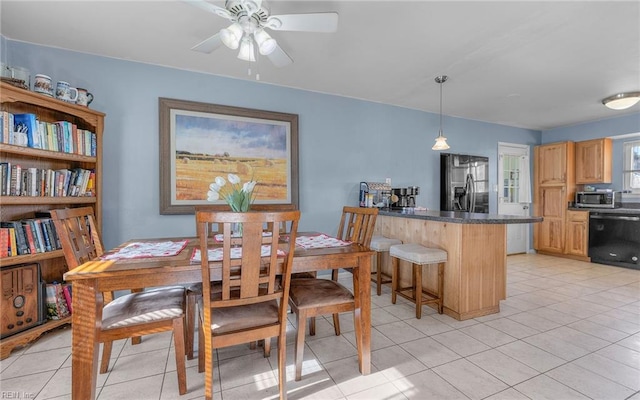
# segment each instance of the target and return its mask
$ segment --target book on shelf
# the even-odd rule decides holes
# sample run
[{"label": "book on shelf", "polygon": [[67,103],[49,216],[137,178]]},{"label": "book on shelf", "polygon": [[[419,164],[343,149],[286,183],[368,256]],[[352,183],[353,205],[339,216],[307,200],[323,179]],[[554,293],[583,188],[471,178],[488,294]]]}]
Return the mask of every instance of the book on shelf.
[{"label": "book on shelf", "polygon": [[27,242],[29,246],[30,252],[32,254],[36,254],[38,251],[35,240],[34,232],[33,232],[31,224],[27,221],[22,220],[21,223],[26,236]]},{"label": "book on shelf", "polygon": [[14,115],[14,131],[18,132],[22,132],[26,134],[27,138],[27,146],[33,148],[37,148],[39,149],[43,147],[40,142],[40,138],[37,118],[35,114],[31,113],[19,113]]},{"label": "book on shelf", "polygon": [[49,231],[46,228],[46,222],[41,219],[36,219],[36,224],[38,224],[41,231],[44,242],[45,252],[49,252],[56,249],[52,247],[51,242],[52,244],[51,239],[49,235]]},{"label": "book on shelf", "polygon": [[9,257],[10,252],[9,251],[10,244],[9,235],[9,229],[0,227],[0,257],[5,258],[5,257]]},{"label": "book on shelf", "polygon": [[17,256],[18,254],[17,249],[17,245],[15,228],[11,227],[8,228],[9,232],[9,243],[8,248],[9,252],[9,256]]},{"label": "book on shelf", "polygon": [[2,133],[1,138],[1,142],[7,144],[13,144],[14,119],[14,114],[7,111],[0,111]]},{"label": "book on shelf", "polygon": [[62,285],[63,291],[69,312],[71,314],[73,313],[72,300],[72,287],[70,283],[63,283]]},{"label": "book on shelf", "polygon": [[10,177],[10,163],[8,162],[0,162],[0,194],[5,197],[9,193],[7,189],[9,188],[8,180]]},{"label": "book on shelf", "polygon": [[10,178],[9,195],[12,196],[18,196],[21,194],[22,176],[22,169],[20,165],[12,165],[11,168]]},{"label": "book on shelf", "polygon": [[50,284],[46,284],[45,294],[45,301],[47,309],[47,316],[49,319],[56,320],[62,319],[68,317],[70,314],[64,294],[62,284],[55,282]]}]

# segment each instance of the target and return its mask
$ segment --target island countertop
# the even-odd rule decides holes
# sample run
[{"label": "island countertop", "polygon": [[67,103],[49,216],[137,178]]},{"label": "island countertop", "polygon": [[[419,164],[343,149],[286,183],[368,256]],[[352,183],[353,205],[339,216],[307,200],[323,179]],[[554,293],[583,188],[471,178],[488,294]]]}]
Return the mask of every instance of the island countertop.
[{"label": "island countertop", "polygon": [[543,217],[504,215],[495,214],[473,213],[454,211],[448,211],[428,210],[424,211],[402,210],[398,210],[380,209],[379,215],[384,216],[408,218],[463,224],[511,224],[534,223],[543,221]]}]

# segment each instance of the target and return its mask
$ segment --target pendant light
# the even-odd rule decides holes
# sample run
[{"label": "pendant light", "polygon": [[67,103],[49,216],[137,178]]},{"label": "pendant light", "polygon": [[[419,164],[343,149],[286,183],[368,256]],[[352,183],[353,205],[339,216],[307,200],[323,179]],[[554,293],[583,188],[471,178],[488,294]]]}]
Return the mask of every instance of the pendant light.
[{"label": "pendant light", "polygon": [[440,127],[438,137],[434,140],[437,142],[433,145],[432,150],[438,150],[436,151],[446,150],[450,148],[446,141],[446,137],[443,136],[442,129],[442,84],[449,78],[445,75],[435,77],[435,82],[440,85]]}]

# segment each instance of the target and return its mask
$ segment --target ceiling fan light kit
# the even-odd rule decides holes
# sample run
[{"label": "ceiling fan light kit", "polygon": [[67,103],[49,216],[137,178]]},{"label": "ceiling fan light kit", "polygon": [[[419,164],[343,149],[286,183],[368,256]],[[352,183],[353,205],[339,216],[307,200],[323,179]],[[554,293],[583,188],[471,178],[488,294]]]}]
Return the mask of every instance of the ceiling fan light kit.
[{"label": "ceiling fan light kit", "polygon": [[231,21],[232,25],[222,29],[214,35],[194,46],[192,50],[209,53],[217,49],[222,44],[233,50],[239,49],[238,58],[250,62],[256,62],[255,47],[261,55],[267,56],[276,67],[283,67],[294,62],[288,55],[264,29],[269,29],[282,31],[325,32],[336,32],[338,22],[338,14],[334,12],[325,12],[301,14],[270,15],[270,10],[265,1],[261,0],[227,0],[224,7],[214,5],[204,0],[182,0],[193,6]]},{"label": "ceiling fan light kit", "polygon": [[449,78],[445,75],[435,77],[435,82],[440,85],[440,111],[439,115],[440,119],[440,124],[439,133],[435,141],[437,142],[433,145],[432,150],[440,151],[449,149],[451,147],[446,143],[447,138],[443,136],[442,127],[442,84]]},{"label": "ceiling fan light kit", "polygon": [[219,33],[222,41],[228,48],[233,49],[238,49],[239,45],[244,33],[242,27],[238,23],[234,23],[227,28],[223,28]]},{"label": "ceiling fan light kit", "polygon": [[255,57],[254,46],[253,41],[249,38],[245,36],[241,41],[240,50],[237,57],[242,60],[252,62],[256,61]]},{"label": "ceiling fan light kit", "polygon": [[623,110],[632,107],[640,101],[640,92],[629,92],[625,93],[620,93],[606,98],[601,101],[607,107],[614,110]]},{"label": "ceiling fan light kit", "polygon": [[277,46],[276,40],[271,37],[264,29],[258,29],[254,34],[254,38],[258,46],[260,54],[265,55],[269,55],[274,51]]}]

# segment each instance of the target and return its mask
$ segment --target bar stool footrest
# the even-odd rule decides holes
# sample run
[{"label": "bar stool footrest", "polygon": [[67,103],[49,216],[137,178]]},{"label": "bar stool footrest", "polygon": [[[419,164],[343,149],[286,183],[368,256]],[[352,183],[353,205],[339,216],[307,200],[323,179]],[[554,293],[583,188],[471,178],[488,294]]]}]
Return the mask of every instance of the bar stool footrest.
[{"label": "bar stool footrest", "polygon": [[[413,296],[413,287],[406,288],[399,288],[396,290],[396,294],[402,297],[415,303],[416,301],[415,296]],[[428,291],[422,290],[422,294],[427,297],[421,299],[421,303],[424,304],[438,303],[442,300],[438,296]],[[411,294],[405,293],[410,292]]]},{"label": "bar stool footrest", "polygon": [[[381,284],[390,283],[392,282],[392,277],[389,275],[385,273],[381,272],[380,274],[381,278]],[[372,271],[371,274],[371,281],[377,283],[377,279],[375,275],[376,273],[377,275],[377,271]]]}]

